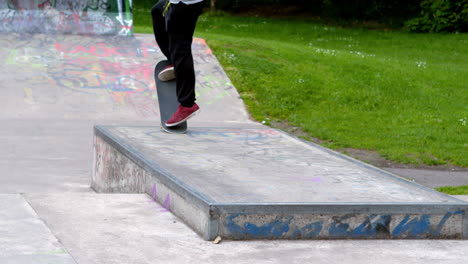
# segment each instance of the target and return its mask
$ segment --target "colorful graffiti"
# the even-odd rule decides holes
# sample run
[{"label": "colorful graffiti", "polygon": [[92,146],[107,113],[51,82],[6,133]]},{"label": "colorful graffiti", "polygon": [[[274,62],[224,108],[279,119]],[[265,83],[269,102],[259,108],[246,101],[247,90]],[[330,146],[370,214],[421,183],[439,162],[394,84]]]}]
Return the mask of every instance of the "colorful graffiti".
[{"label": "colorful graffiti", "polygon": [[[153,118],[159,116],[155,91],[154,72],[154,67],[156,63],[164,58],[152,35],[133,37],[105,36],[91,36],[52,34],[30,34],[6,33],[0,40],[0,65],[6,65],[5,70],[12,71],[12,79],[21,84],[24,91],[24,101],[29,105],[48,104],[62,103],[68,106],[63,108],[74,112],[69,114],[64,112],[63,116],[73,116],[76,111],[72,110],[81,107],[77,104],[79,96],[81,102],[92,105],[89,109],[93,111],[97,108],[105,109],[111,107],[113,111],[122,110],[127,114],[135,113],[142,118]],[[234,87],[229,81],[216,59],[202,40],[195,38],[193,48],[197,74],[197,98],[202,105],[215,107],[224,103],[226,99],[237,95]],[[110,115],[104,111],[98,110],[101,116]]]},{"label": "colorful graffiti", "polygon": [[333,238],[339,239],[346,238],[360,238],[364,239],[387,238],[410,238],[414,239],[427,238],[441,238],[443,233],[443,238],[459,238],[461,225],[456,225],[451,221],[461,222],[461,218],[464,214],[464,211],[455,211],[440,215],[413,215],[409,214],[401,215],[356,215],[352,214],[341,216],[336,216],[324,215],[311,217],[310,219],[297,219],[293,216],[283,217],[272,217],[271,221],[265,223],[264,221],[254,221],[257,219],[264,219],[265,217],[243,215],[241,214],[230,214],[224,220],[224,227],[229,236],[235,238],[250,238],[254,239],[263,238],[291,238],[295,239],[299,238],[308,239]]},{"label": "colorful graffiti", "polygon": [[139,42],[128,45],[130,43],[121,43],[121,45],[110,45],[106,43],[101,43],[83,46],[84,45],[70,45],[58,43],[54,44],[55,52],[64,58],[62,67],[56,67],[48,69],[48,76],[60,87],[81,93],[85,93],[93,95],[100,95],[104,92],[108,94],[113,102],[123,105],[131,105],[140,116],[157,116],[155,105],[155,87],[153,75],[153,65],[150,61],[150,55],[158,52],[152,44]]},{"label": "colorful graffiti", "polygon": [[0,2],[0,32],[54,33],[94,35],[119,35],[128,36],[133,34],[132,0],[9,0]]},{"label": "colorful graffiti", "polygon": [[155,94],[155,86],[153,74],[154,60],[160,53],[154,43],[138,41],[134,38],[102,37],[96,42],[96,38],[84,38],[79,36],[69,37],[63,37],[47,35],[35,35],[28,37],[19,37],[13,42],[0,39],[0,52],[1,57],[0,62],[11,70],[15,70],[14,79],[23,84],[26,104],[53,104],[58,97],[62,98],[68,94],[79,93],[93,101],[97,99],[99,103],[109,102],[113,105],[132,109],[141,117],[153,117],[158,115]]},{"label": "colorful graffiti", "polygon": [[151,196],[152,200],[148,202],[156,204],[157,213],[158,212],[170,212],[171,208],[171,201],[170,194],[167,194],[165,197],[164,201],[161,205],[156,202],[157,200],[158,202],[158,192],[156,184],[153,184]]}]

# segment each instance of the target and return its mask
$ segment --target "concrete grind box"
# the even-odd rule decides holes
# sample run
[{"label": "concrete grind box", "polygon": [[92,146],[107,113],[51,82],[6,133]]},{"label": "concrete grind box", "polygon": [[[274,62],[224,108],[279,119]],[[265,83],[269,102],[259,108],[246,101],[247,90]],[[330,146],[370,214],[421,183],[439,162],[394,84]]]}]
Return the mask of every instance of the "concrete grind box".
[{"label": "concrete grind box", "polygon": [[[211,128],[197,128],[187,135],[176,138],[159,131],[158,127],[95,127],[93,177],[92,186],[98,192],[146,193],[185,222],[206,240],[213,240],[217,235],[225,239],[246,240],[248,239],[468,239],[468,204],[459,200],[415,184],[316,145],[307,143],[274,129],[211,129]],[[298,156],[295,165],[299,170],[315,177],[311,181],[285,186],[281,175],[271,175],[259,184],[252,179],[243,184],[238,179],[230,178],[234,174],[217,162],[214,167],[207,167],[203,158],[211,162],[214,158],[223,163],[241,156],[235,154],[238,150],[243,151],[245,160],[241,168],[232,168],[233,171],[241,171],[242,175],[234,175],[237,178],[247,175],[250,180],[257,166],[271,166],[264,159],[249,155],[269,152],[276,162],[292,163],[283,158],[290,155],[289,150],[307,158],[304,160],[319,159],[316,157],[325,157],[329,164],[320,165],[329,173],[314,174],[318,167],[312,168],[314,171],[304,171]],[[176,153],[183,157],[184,153],[179,151],[176,143],[172,146],[173,156],[163,150],[171,139],[190,151],[200,151],[199,146],[213,151],[200,152],[196,159],[200,164],[197,169],[194,163],[181,164]],[[337,195],[327,194],[327,188],[341,189],[352,183],[355,189],[359,189],[354,182],[360,182],[357,176],[367,180],[360,183],[364,191],[348,195],[343,194],[341,200],[332,201],[331,198]],[[384,193],[376,200],[371,190],[382,181],[391,189],[387,195]],[[273,196],[268,197],[262,188],[270,185],[271,191],[284,186],[286,191],[281,199],[272,191]],[[234,149],[229,141],[248,144]],[[317,175],[321,174],[322,186],[315,187],[319,181]],[[282,157],[277,156],[276,149],[281,151]],[[341,175],[338,172],[345,171],[348,176]],[[288,169],[294,174],[296,170],[292,167]],[[223,153],[217,151],[216,147],[224,150]],[[370,191],[369,197],[361,196]],[[361,172],[353,174],[351,170],[357,170]],[[326,182],[334,184],[325,186]]]},{"label": "concrete grind box", "polygon": [[8,0],[0,2],[0,32],[40,33],[49,34],[72,34],[95,35],[114,35],[129,36],[133,34],[132,0]]}]

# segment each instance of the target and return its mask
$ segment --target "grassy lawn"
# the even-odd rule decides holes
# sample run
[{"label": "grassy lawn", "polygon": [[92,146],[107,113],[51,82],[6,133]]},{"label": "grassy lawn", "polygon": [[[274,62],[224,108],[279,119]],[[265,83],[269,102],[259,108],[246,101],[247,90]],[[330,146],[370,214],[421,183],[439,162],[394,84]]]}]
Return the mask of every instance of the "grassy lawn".
[{"label": "grassy lawn", "polygon": [[[204,14],[200,19],[195,36],[205,38],[243,98],[255,120],[271,123],[281,121],[300,128],[310,136],[326,141],[324,145],[335,149],[352,148],[378,151],[380,155],[390,160],[403,163],[436,165],[449,164],[468,167],[468,34],[413,34],[396,31],[382,31],[329,26],[314,21],[271,19]],[[135,31],[141,33],[152,33],[149,11],[136,7],[134,11]]]},{"label": "grassy lawn", "polygon": [[468,185],[464,186],[452,187],[444,187],[436,188],[437,191],[445,193],[451,195],[468,195]]}]

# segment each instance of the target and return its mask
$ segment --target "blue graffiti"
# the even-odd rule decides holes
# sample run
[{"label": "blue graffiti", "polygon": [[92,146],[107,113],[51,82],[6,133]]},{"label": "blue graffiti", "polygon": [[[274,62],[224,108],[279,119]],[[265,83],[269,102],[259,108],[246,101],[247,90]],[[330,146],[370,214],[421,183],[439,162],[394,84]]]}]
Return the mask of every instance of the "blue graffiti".
[{"label": "blue graffiti", "polygon": [[320,233],[323,228],[323,223],[321,222],[316,222],[314,223],[308,224],[303,227],[299,229],[296,229],[293,234],[293,237],[314,238],[317,238],[320,234]]},{"label": "blue graffiti", "polygon": [[454,212],[450,212],[445,215],[444,216],[436,228],[434,232],[435,235],[439,236],[442,229],[445,225],[445,224],[450,217],[454,215],[464,215],[464,212],[462,211],[456,211]]},{"label": "blue graffiti", "polygon": [[435,227],[431,223],[431,215],[404,215],[403,219],[391,230],[391,222],[396,220],[392,215],[370,215],[360,224],[353,228],[350,223],[356,218],[356,215],[347,215],[339,217],[332,217],[332,221],[328,223],[324,221],[316,221],[300,227],[291,224],[293,217],[279,217],[268,223],[259,226],[253,223],[247,222],[239,224],[234,220],[243,214],[232,214],[226,217],[224,225],[229,233],[235,237],[268,238],[318,238],[323,231],[327,231],[330,238],[377,238],[381,237],[404,238],[414,238],[439,237],[442,229],[446,224],[449,219],[455,215],[463,215],[465,211],[456,211],[446,213]]},{"label": "blue graffiti", "polygon": [[392,235],[396,236],[400,236],[406,233],[410,236],[416,238],[430,231],[430,216],[428,215],[423,215],[419,217],[415,218],[408,222],[409,218],[410,220],[410,215],[406,215],[402,221],[396,226],[392,233]]},{"label": "blue graffiti", "polygon": [[256,237],[281,237],[281,236],[289,231],[289,226],[287,223],[280,221],[277,220],[270,223],[260,226],[260,227],[254,224],[248,223],[245,224],[245,229],[248,231],[246,232],[252,234]]},{"label": "blue graffiti", "polygon": [[227,217],[227,221],[224,224],[231,234],[238,236],[242,236],[247,234],[247,231],[243,228],[233,221],[233,219],[234,219],[241,215],[239,214],[233,214]]},{"label": "blue graffiti", "polygon": [[240,226],[233,221],[236,218],[241,214],[235,214],[227,217],[228,221],[229,222],[225,223],[226,226],[230,232],[238,236],[250,236],[256,238],[281,238],[284,234],[288,233],[290,224],[292,217],[288,218],[288,220],[275,220],[269,223],[259,226],[248,222],[244,223],[243,227]]},{"label": "blue graffiti", "polygon": [[353,230],[352,236],[355,237],[374,237],[380,234],[389,234],[390,232],[389,227],[391,219],[391,215],[382,215],[375,221],[371,221],[375,218],[379,216],[376,215],[372,215],[367,219],[360,225]]},{"label": "blue graffiti", "polygon": [[[341,223],[352,216],[347,216],[341,217],[337,219],[329,225],[328,232],[331,237],[351,237],[355,238],[362,237],[374,237],[380,234],[389,234],[389,224],[391,220],[391,215],[384,215],[380,216],[376,215],[370,215],[365,221],[354,229],[350,228],[350,225],[346,223]],[[379,217],[377,220],[373,221],[376,217]]]},{"label": "blue graffiti", "polygon": [[445,225],[449,218],[454,215],[461,214],[465,213],[462,211],[457,211],[453,212],[449,212],[446,214],[444,216],[436,227],[435,229],[431,229],[430,218],[432,218],[428,215],[422,215],[413,219],[409,222],[409,215],[406,215],[402,221],[396,226],[392,233],[393,236],[400,236],[406,233],[408,237],[415,238],[419,238],[427,236],[427,234],[431,234],[435,236],[439,236],[442,229]]}]

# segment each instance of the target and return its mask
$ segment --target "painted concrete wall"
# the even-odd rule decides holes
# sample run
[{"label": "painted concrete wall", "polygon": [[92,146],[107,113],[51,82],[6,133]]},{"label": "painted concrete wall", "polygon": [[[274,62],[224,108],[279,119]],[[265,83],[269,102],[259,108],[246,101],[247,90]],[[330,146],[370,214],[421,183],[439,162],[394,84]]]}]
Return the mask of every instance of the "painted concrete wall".
[{"label": "painted concrete wall", "polygon": [[308,214],[272,215],[244,214],[239,213],[223,215],[221,219],[220,236],[235,239],[272,239],[276,238],[287,239],[459,239],[463,238],[463,209],[443,214],[371,214]]},{"label": "painted concrete wall", "polygon": [[75,34],[96,35],[122,35],[127,36],[133,34],[132,0],[7,0],[0,2],[0,32],[18,32],[55,34],[58,33]]}]

